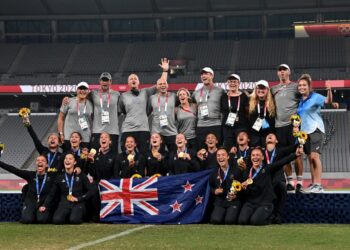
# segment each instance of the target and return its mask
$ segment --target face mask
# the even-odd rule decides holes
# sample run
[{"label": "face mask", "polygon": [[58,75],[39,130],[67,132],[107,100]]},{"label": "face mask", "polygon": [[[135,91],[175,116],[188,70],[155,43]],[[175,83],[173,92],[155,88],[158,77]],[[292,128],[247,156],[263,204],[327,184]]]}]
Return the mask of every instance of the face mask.
[{"label": "face mask", "polygon": [[133,95],[138,96],[139,94],[139,90],[135,88],[132,88],[131,91]]}]

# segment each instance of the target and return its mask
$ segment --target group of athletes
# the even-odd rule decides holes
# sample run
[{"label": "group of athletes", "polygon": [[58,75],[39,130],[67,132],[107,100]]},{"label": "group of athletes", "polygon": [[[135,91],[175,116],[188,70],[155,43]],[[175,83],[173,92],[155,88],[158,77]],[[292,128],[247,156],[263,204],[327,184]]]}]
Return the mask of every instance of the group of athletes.
[{"label": "group of athletes", "polygon": [[[259,80],[251,94],[240,90],[240,75],[228,74],[226,90],[214,85],[214,71],[208,67],[201,69],[200,76],[203,86],[191,93],[186,88],[180,88],[176,93],[168,91],[169,60],[163,57],[159,65],[163,73],[154,86],[141,89],[138,76],[132,73],[128,78],[129,90],[121,94],[111,88],[112,76],[107,72],[102,73],[99,79],[100,88],[92,91],[86,82],[78,82],[76,96],[63,98],[57,122],[58,133],[50,134],[45,147],[38,138],[27,115],[23,117],[23,122],[33,140],[39,155],[36,159],[36,171],[28,171],[0,162],[0,167],[25,179],[28,183],[22,191],[24,200],[21,221],[27,223],[80,224],[86,218],[99,222],[100,199],[97,185],[101,179],[122,178],[138,178],[155,175],[166,176],[211,169],[210,185],[211,191],[210,222],[216,224],[246,224],[261,225],[271,223],[280,223],[287,191],[323,193],[321,182],[322,167],[320,157],[325,130],[320,110],[326,103],[337,109],[338,104],[332,102],[331,87],[327,85],[327,97],[312,91],[312,78],[305,73],[295,83],[290,80],[291,69],[285,64],[278,65],[277,72],[280,83],[270,88],[266,80]],[[305,152],[308,156],[311,168],[312,184],[305,190],[302,185],[303,167],[301,157]],[[295,160],[297,182],[295,188],[290,163]],[[294,136],[301,132],[307,134],[306,143]],[[292,123],[291,117],[297,114],[301,121],[296,125]]]}]

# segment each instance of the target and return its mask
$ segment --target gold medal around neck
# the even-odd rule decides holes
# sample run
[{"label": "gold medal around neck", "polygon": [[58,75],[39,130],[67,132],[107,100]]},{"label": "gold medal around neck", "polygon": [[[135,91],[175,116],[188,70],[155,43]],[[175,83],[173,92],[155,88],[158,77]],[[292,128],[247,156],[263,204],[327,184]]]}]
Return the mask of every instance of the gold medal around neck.
[{"label": "gold medal around neck", "polygon": [[253,179],[252,178],[248,178],[246,181],[247,184],[249,185],[253,184]]},{"label": "gold medal around neck", "polygon": [[73,197],[72,193],[71,195],[70,193],[68,196],[67,194],[67,199],[68,201],[72,201]]}]

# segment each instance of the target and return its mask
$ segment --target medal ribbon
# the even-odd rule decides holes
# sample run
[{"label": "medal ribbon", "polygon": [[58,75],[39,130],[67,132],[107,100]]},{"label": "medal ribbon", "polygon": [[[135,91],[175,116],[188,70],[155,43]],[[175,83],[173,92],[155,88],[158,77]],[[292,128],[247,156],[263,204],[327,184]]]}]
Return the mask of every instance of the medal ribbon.
[{"label": "medal ribbon", "polygon": [[47,173],[45,173],[44,178],[42,182],[41,187],[39,187],[39,181],[38,174],[36,174],[35,183],[36,181],[36,191],[38,200],[40,199],[40,195],[45,185],[47,177]]},{"label": "medal ribbon", "polygon": [[[246,158],[248,149],[247,147],[244,151],[243,159],[244,158]],[[241,155],[242,157],[242,153],[243,154],[241,150],[239,150],[240,157]]]},{"label": "medal ribbon", "polygon": [[249,178],[251,178],[253,180],[258,174],[262,168],[262,165],[259,166],[259,167],[255,172],[253,176],[252,177],[252,173],[253,167],[251,168],[249,174]]},{"label": "medal ribbon", "polygon": [[73,175],[71,177],[70,183],[69,180],[67,173],[65,173],[65,177],[66,181],[69,191],[69,195],[72,195],[72,191],[74,182],[74,172]]},{"label": "medal ribbon", "polygon": [[[77,111],[79,117],[80,115],[80,104],[78,99],[77,101]],[[87,104],[86,106],[86,99],[85,101],[85,105],[83,110],[83,114],[87,113],[86,112],[86,108]]]},{"label": "medal ribbon", "polygon": [[272,151],[271,160],[269,157],[268,150],[265,150],[265,153],[267,164],[269,164],[273,163],[273,161],[275,157],[275,152],[276,148]]},{"label": "medal ribbon", "polygon": [[51,154],[49,153],[47,154],[48,160],[48,164],[49,168],[50,168],[52,164],[55,159],[57,152],[56,151],[52,158],[51,160]]},{"label": "medal ribbon", "polygon": [[220,167],[218,168],[217,179],[219,179],[220,184],[220,188],[223,182],[224,182],[227,177],[230,167],[229,164],[226,172],[224,172],[224,179],[222,179],[220,172],[221,168]]}]

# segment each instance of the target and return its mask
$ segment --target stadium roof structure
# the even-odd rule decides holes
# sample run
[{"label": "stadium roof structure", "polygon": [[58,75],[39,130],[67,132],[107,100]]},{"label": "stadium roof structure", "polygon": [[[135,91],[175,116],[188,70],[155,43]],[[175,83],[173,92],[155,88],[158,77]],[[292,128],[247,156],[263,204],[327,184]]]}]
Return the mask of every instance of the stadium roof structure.
[{"label": "stadium roof structure", "polygon": [[346,11],[350,11],[350,1],[346,0],[295,0],[291,1],[269,0],[247,0],[243,1],[221,0],[140,0],[128,0],[126,1],[116,0],[21,0],[0,0],[0,20],[23,19],[37,18],[42,19],[60,18],[65,19],[70,19],[81,18],[81,16],[96,18],[96,16],[103,18],[114,16],[118,18],[143,17],[171,17],[191,15],[192,16],[213,16],[230,14],[231,15],[260,13],[263,11],[268,14],[293,12],[300,13],[313,12]]}]

